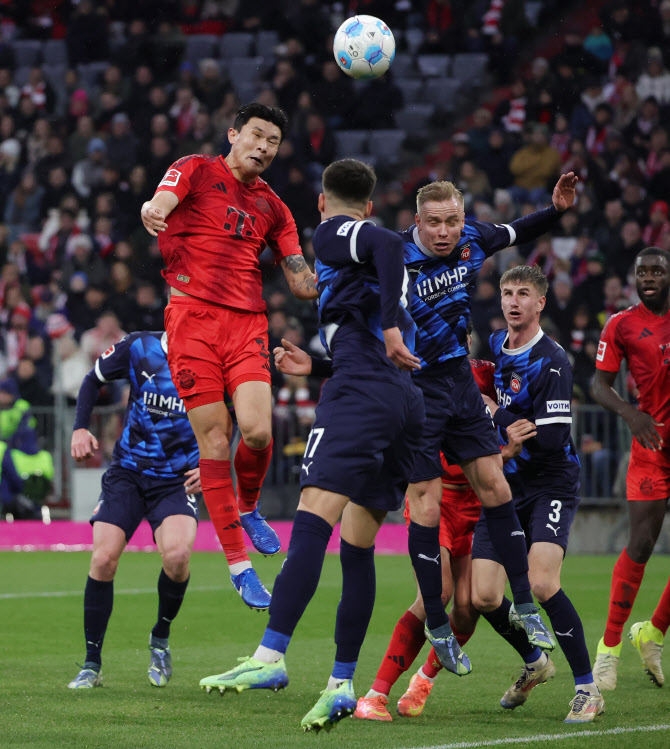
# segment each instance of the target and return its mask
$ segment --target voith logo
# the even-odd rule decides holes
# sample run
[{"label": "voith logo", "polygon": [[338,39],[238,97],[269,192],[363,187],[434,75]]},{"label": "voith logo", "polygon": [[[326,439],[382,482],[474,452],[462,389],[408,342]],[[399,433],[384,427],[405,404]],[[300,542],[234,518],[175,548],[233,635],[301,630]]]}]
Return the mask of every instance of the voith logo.
[{"label": "voith logo", "polygon": [[461,253],[460,258],[463,261],[467,261],[470,257],[470,245],[469,243],[463,246]]},{"label": "voith logo", "polygon": [[515,373],[512,373],[510,382],[510,386],[511,390],[515,393],[519,393],[521,389],[522,381],[521,376]]},{"label": "voith logo", "polygon": [[570,412],[570,401],[566,400],[550,400],[552,401],[547,401],[546,405],[548,413],[563,412]]},{"label": "voith logo", "polygon": [[601,340],[598,345],[598,351],[597,349],[596,359],[603,362],[606,351],[607,343]]}]

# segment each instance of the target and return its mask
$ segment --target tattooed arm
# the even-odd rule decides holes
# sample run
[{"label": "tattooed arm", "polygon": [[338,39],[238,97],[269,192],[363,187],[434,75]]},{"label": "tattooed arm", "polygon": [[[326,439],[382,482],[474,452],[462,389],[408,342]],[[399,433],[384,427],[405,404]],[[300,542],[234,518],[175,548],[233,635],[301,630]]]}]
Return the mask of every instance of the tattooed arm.
[{"label": "tattooed arm", "polygon": [[318,296],[315,277],[302,255],[296,254],[287,256],[282,259],[282,267],[290,289],[294,296],[300,299],[307,300],[316,299]]}]

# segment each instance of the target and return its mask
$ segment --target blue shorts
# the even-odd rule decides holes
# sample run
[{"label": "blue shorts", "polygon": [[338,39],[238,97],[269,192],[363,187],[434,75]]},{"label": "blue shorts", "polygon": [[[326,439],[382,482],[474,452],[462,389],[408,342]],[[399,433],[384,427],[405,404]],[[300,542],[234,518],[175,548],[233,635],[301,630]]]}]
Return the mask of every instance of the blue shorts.
[{"label": "blue shorts", "polygon": [[313,486],[349,497],[353,502],[372,509],[395,511],[401,506],[419,446],[424,418],[423,398],[408,376],[393,382],[381,379],[355,378],[343,373],[336,373],[324,386],[316,411],[315,421],[307,443],[301,469],[301,488]]},{"label": "blue shorts", "polygon": [[410,481],[416,483],[440,477],[443,472],[440,456],[441,450],[449,464],[458,465],[475,458],[500,453],[498,436],[474,378],[468,357],[460,357],[438,365],[434,365],[414,376],[414,382],[423,393],[426,416],[423,432],[422,444]]},{"label": "blue shorts", "polygon": [[109,523],[123,529],[128,542],[145,516],[154,533],[166,517],[177,515],[185,515],[199,519],[199,511],[196,495],[186,493],[182,477],[170,479],[147,476],[118,465],[111,465],[102,477],[102,488],[99,500],[89,522],[92,524],[97,521]]},{"label": "blue shorts", "polygon": [[[521,526],[525,534],[528,550],[533,543],[542,542],[553,543],[562,547],[564,551],[567,549],[569,534],[580,500],[579,496],[562,494],[558,488],[554,488],[552,491],[514,502]],[[484,511],[475,527],[472,551],[472,559],[478,558],[491,560],[503,565],[502,561],[497,555],[491,542]]]}]

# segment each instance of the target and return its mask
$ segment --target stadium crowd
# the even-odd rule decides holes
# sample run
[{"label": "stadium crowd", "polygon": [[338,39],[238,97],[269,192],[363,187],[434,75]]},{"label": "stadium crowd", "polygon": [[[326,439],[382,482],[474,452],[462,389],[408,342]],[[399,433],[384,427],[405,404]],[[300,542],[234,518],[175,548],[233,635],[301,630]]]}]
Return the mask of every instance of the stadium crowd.
[{"label": "stadium crowd", "polygon": [[[465,192],[467,217],[504,223],[546,204],[558,174],[572,170],[579,176],[577,207],[563,216],[554,232],[529,245],[508,249],[485,262],[474,301],[475,354],[486,357],[490,331],[502,326],[497,283],[505,269],[523,262],[539,264],[551,283],[543,324],[571,355],[579,397],[588,402],[600,328],[613,313],[637,301],[629,264],[644,245],[670,246],[670,139],[665,123],[670,105],[670,2],[604,2],[585,34],[580,26],[564,28],[552,54],[531,58],[521,41],[530,26],[528,5],[550,18],[556,3],[469,3],[434,0],[416,3],[286,1],[276,13],[276,3],[209,0],[202,2],[62,2],[3,5],[0,69],[0,377],[13,379],[21,396],[35,406],[49,406],[58,394],[73,404],[82,378],[99,355],[126,332],[162,328],[165,295],[158,244],[141,227],[140,210],[173,160],[188,153],[227,154],[226,132],[241,101],[251,98],[286,109],[292,128],[265,177],[295,216],[306,257],[312,261],[311,234],[319,220],[315,193],[323,166],[346,154],[337,134],[398,126],[393,116],[414,106],[407,99],[409,84],[428,80],[417,65],[420,56],[484,52],[489,59],[487,84],[495,87],[491,101],[457,123],[454,116],[445,117],[437,100],[423,140],[410,126],[399,159],[391,166],[379,160],[375,220],[389,229],[404,230],[413,223],[415,189],[434,179],[452,180]],[[332,30],[355,11],[381,16],[395,30],[399,53],[411,67],[362,84],[342,75],[331,57]],[[262,259],[271,348],[283,337],[319,353],[315,310],[291,298],[269,252]],[[296,433],[286,422],[296,412],[300,431],[308,432],[317,393],[308,384],[274,373],[276,429]],[[242,81],[245,60],[256,60],[255,78]],[[227,39],[245,43],[244,49],[227,52]],[[108,389],[107,402],[120,399],[120,389]],[[461,90],[464,101],[473,101],[473,92]],[[221,36],[220,48],[207,35]]]}]

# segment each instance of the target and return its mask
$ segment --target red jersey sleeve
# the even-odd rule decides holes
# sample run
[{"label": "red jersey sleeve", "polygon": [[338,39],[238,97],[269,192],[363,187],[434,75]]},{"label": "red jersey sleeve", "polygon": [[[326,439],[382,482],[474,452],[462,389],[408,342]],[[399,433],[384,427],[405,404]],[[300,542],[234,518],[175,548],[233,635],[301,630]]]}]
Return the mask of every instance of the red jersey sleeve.
[{"label": "red jersey sleeve", "polygon": [[178,198],[181,203],[188,194],[191,187],[191,178],[199,163],[199,159],[195,156],[187,156],[175,161],[166,172],[161,181],[156,189],[155,194],[159,192],[168,191],[174,193]]},{"label": "red jersey sleeve", "polygon": [[470,360],[472,370],[475,381],[481,392],[496,401],[495,382],[494,378],[495,370],[495,363],[484,360]]},{"label": "red jersey sleeve", "polygon": [[610,318],[603,329],[599,343],[596,358],[596,368],[600,370],[611,372],[618,372],[621,362],[625,355],[618,333],[618,326],[623,318],[623,313],[618,313]]},{"label": "red jersey sleeve", "polygon": [[302,254],[295,222],[289,209],[281,200],[277,199],[275,212],[276,218],[271,232],[267,237],[267,242],[273,253],[277,264],[283,258],[291,255]]}]

